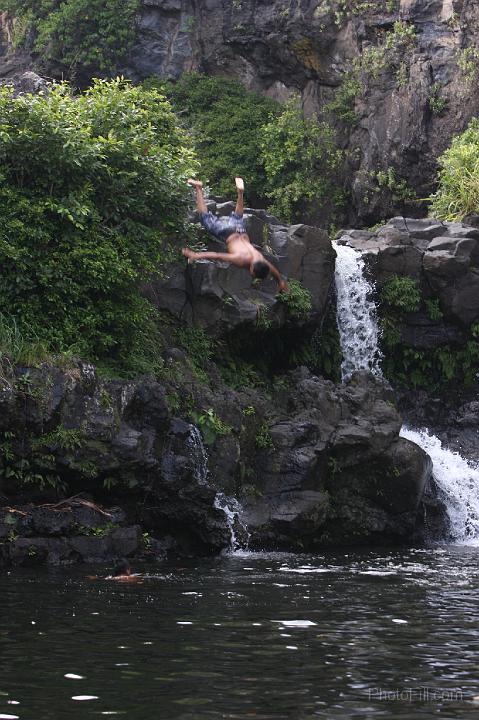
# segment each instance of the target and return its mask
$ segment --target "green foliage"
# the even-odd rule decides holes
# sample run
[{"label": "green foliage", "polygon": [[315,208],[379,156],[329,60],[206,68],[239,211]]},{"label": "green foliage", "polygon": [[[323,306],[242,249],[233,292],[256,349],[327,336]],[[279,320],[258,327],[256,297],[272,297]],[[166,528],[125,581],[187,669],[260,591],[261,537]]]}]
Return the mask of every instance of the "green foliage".
[{"label": "green foliage", "polygon": [[283,220],[289,221],[308,203],[323,204],[330,200],[337,205],[341,203],[341,194],[338,187],[337,174],[344,153],[337,147],[334,130],[326,123],[304,117],[297,99],[288,102],[279,116],[264,126],[261,137],[261,151],[267,178],[267,196],[272,201],[270,210]]},{"label": "green foliage", "polygon": [[344,21],[352,16],[356,16],[371,12],[384,12],[393,13],[397,8],[398,0],[319,0],[316,7],[315,15],[320,17],[327,14],[332,13],[334,17],[335,24],[339,27],[344,23]]},{"label": "green foliage", "polygon": [[335,308],[331,306],[323,322],[322,327],[315,330],[311,337],[305,340],[289,352],[289,362],[291,366],[305,365],[312,373],[323,376],[337,383],[341,382],[341,372],[342,354],[339,334],[336,319]]},{"label": "green foliage", "polygon": [[468,342],[461,348],[448,345],[424,352],[398,343],[385,358],[383,368],[385,375],[393,384],[407,387],[424,388],[432,391],[436,391],[451,382],[466,386],[472,384],[476,379],[479,363],[479,324],[471,327]]},{"label": "green foliage", "polygon": [[14,366],[20,364],[30,366],[35,365],[46,359],[48,355],[45,343],[36,339],[33,331],[28,332],[30,339],[26,340],[24,336],[20,331],[15,318],[7,316],[0,312],[0,372],[3,376],[12,374]]},{"label": "green foliage", "polygon": [[333,120],[339,120],[349,125],[353,125],[357,123],[358,117],[355,111],[355,101],[361,90],[361,84],[358,77],[358,73],[353,69],[345,73],[341,84],[335,93],[334,99],[326,105],[324,109],[331,115]]},{"label": "green foliage", "polygon": [[136,35],[136,18],[140,5],[140,0],[0,0],[0,9],[6,9],[12,15],[16,17],[20,27],[16,40],[17,45],[25,43],[32,30],[34,38],[34,48],[44,65],[65,77],[79,77],[84,81],[100,71],[108,74],[125,59],[134,42]]},{"label": "green foliage", "polygon": [[416,282],[414,279],[406,276],[392,275],[384,284],[381,289],[380,294],[381,301],[391,308],[393,308],[406,313],[418,311],[421,301],[421,294]]},{"label": "green foliage", "polygon": [[255,444],[257,448],[264,449],[270,449],[274,447],[273,441],[271,436],[267,422],[263,422],[259,428],[256,434],[255,439]]},{"label": "green foliage", "polygon": [[435,83],[431,86],[428,101],[429,108],[433,114],[440,115],[444,111],[448,104],[448,99],[441,95],[441,86],[439,83]]},{"label": "green foliage", "polygon": [[195,412],[192,413],[192,418],[194,422],[199,428],[202,434],[204,442],[208,445],[213,445],[219,436],[224,436],[231,433],[232,428],[222,421],[212,408],[211,408],[201,413]]},{"label": "green foliage", "polygon": [[[201,159],[202,171],[216,194],[228,197],[234,193],[234,175],[246,178],[246,192],[252,202],[264,197],[266,178],[264,166],[259,150],[259,140],[263,127],[271,117],[276,117],[280,110],[279,104],[272,100],[246,90],[240,82],[225,78],[209,77],[200,74],[186,73],[175,83],[171,82],[160,84],[173,106],[192,134],[198,155]],[[153,78],[143,83],[147,87],[158,86],[158,80]]]},{"label": "green foliage", "polygon": [[415,193],[408,185],[406,180],[397,177],[394,168],[389,167],[385,170],[380,170],[369,174],[375,184],[374,192],[379,193],[385,191],[389,193],[393,202],[398,203],[406,202],[415,199]]},{"label": "green foliage", "polygon": [[42,452],[37,452],[29,445],[26,437],[19,438],[12,431],[5,431],[0,434],[0,478],[17,489],[23,486],[33,486],[42,491],[48,488],[58,492],[65,491],[65,485],[55,471],[55,459],[53,455]]},{"label": "green foliage", "polygon": [[302,286],[301,282],[293,279],[288,282],[289,290],[287,293],[279,293],[278,298],[285,306],[289,317],[299,322],[305,322],[309,319],[312,309],[312,299],[311,292]]},{"label": "green foliage", "polygon": [[474,84],[477,79],[479,72],[479,49],[475,47],[467,47],[458,51],[457,56],[457,64],[462,73],[464,82],[467,88]]},{"label": "green foliage", "polygon": [[84,432],[80,429],[68,429],[60,425],[49,433],[41,436],[31,442],[32,450],[36,450],[42,447],[52,449],[58,448],[64,450],[74,450],[79,448],[82,446],[84,439]]},{"label": "green foliage", "polygon": [[198,379],[207,383],[208,377],[205,371],[208,364],[211,360],[213,352],[213,343],[211,339],[200,326],[181,326],[176,333],[177,339],[188,355],[193,370]]},{"label": "green foliage", "polygon": [[479,121],[476,117],[470,123],[466,130],[454,138],[450,147],[439,157],[438,162],[440,167],[438,191],[431,198],[431,213],[440,219],[448,221],[462,220],[466,215],[479,212]]},{"label": "green foliage", "polygon": [[78,355],[125,368],[157,368],[158,360],[156,310],[139,294],[139,285],[160,270],[165,260],[168,240],[176,241],[185,232],[187,199],[184,180],[196,168],[192,152],[166,100],[159,93],[136,88],[118,79],[112,82],[98,81],[84,94],[74,99],[67,85],[52,84],[47,94],[14,96],[11,87],[0,88],[0,211],[3,219],[0,234],[0,304],[10,315],[4,323],[17,346],[16,334],[27,342],[40,343],[53,352],[73,350]]},{"label": "green foliage", "polygon": [[440,321],[443,317],[443,313],[440,307],[440,303],[438,298],[432,298],[434,299],[429,299],[425,301],[426,308],[428,316],[432,321]]}]

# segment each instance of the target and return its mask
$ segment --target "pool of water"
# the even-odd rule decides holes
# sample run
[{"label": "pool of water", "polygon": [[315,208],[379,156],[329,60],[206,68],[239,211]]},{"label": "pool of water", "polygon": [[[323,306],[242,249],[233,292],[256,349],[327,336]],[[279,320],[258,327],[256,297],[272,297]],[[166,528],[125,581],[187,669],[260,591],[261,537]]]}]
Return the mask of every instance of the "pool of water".
[{"label": "pool of water", "polygon": [[141,720],[241,719],[378,718],[479,718],[479,664],[479,565],[477,548],[456,546],[422,550],[344,551],[319,556],[247,553],[140,569],[146,573],[141,585],[86,579],[91,568],[16,570],[0,576],[0,718],[71,720],[107,716]]}]

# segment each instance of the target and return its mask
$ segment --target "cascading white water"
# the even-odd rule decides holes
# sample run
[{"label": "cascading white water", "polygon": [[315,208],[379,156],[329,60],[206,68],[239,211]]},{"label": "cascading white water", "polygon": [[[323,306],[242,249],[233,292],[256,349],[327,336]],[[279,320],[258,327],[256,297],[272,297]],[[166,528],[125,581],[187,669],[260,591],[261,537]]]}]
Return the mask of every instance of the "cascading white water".
[{"label": "cascading white water", "polygon": [[337,321],[343,355],[343,360],[341,369],[343,381],[349,378],[355,370],[368,370],[377,375],[381,375],[380,366],[379,333],[375,303],[372,299],[373,288],[367,280],[364,273],[364,261],[360,252],[343,245],[334,245],[337,254],[335,275],[337,298]]},{"label": "cascading white water", "polygon": [[449,516],[451,538],[455,543],[479,545],[479,466],[465,459],[455,452],[443,447],[439,439],[425,430],[414,430],[403,426],[400,434],[418,445],[428,453],[433,462],[433,470],[435,479]]},{"label": "cascading white water", "polygon": [[[248,545],[249,535],[247,529],[240,519],[242,512],[242,508],[237,499],[226,496],[223,492],[218,492],[216,496],[214,505],[224,513],[231,533],[231,544],[230,549],[234,551],[240,548]],[[243,537],[238,537],[238,530]]]},{"label": "cascading white water", "polygon": [[[227,496],[221,492],[217,492],[214,503],[214,507],[220,510],[224,513],[227,524],[230,530],[231,537],[230,544],[230,550],[235,550],[241,547],[247,546],[249,535],[247,529],[240,519],[242,512],[242,507],[236,499]],[[208,482],[209,471],[208,464],[208,456],[201,433],[195,425],[191,425],[189,433],[186,442],[188,449],[193,460],[195,478],[198,483],[203,484]]]},{"label": "cascading white water", "polygon": [[193,460],[194,466],[194,474],[196,481],[202,484],[207,482],[209,472],[208,467],[208,459],[207,454],[200,431],[195,425],[190,425],[190,431],[186,441],[187,446]]},{"label": "cascading white water", "polygon": [[[372,300],[372,288],[364,275],[364,262],[359,252],[346,246],[335,246],[337,254],[336,267],[337,309],[338,326],[344,359],[342,367],[343,382],[356,370],[367,369],[379,375],[380,353],[378,347],[379,336],[376,309]],[[443,447],[439,439],[425,430],[415,430],[404,427],[401,431],[401,436],[414,442],[430,455],[433,463],[433,474],[445,505],[449,517],[451,538],[455,543],[479,545],[479,466],[462,458],[459,454]]]}]

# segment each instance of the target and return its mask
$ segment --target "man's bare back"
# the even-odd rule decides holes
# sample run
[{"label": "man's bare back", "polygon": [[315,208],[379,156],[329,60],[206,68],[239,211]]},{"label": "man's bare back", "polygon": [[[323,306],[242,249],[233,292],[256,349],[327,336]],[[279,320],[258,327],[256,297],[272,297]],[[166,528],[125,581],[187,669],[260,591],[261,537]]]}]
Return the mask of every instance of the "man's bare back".
[{"label": "man's bare back", "polygon": [[244,186],[242,178],[236,178],[236,185],[238,197],[235,211],[226,222],[218,219],[208,211],[203,194],[201,181],[191,179],[187,182],[195,188],[197,208],[200,216],[200,220],[205,228],[218,239],[225,242],[227,253],[209,252],[197,253],[189,248],[184,248],[181,253],[190,260],[210,259],[226,262],[247,270],[253,277],[263,279],[271,273],[277,281],[280,293],[289,291],[287,283],[283,280],[277,269],[252,245],[244,227],[243,219],[243,198]]}]

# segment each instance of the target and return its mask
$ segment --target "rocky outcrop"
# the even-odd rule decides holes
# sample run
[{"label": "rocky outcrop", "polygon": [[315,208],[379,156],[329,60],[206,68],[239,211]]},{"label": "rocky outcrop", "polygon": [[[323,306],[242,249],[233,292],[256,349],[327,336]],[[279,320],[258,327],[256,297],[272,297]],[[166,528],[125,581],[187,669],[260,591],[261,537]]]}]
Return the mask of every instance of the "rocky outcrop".
[{"label": "rocky outcrop", "polygon": [[431,471],[431,462],[427,455],[413,443],[398,437],[401,421],[394,404],[393,393],[382,381],[367,373],[356,373],[345,386],[336,386],[303,370],[295,374],[296,382],[286,401],[288,415],[278,418],[270,428],[274,454],[266,453],[259,457],[257,492],[253,498],[245,499],[245,514],[253,547],[309,550],[330,545],[403,540],[411,536],[416,524],[416,512]]},{"label": "rocky outcrop", "polygon": [[[194,380],[187,367],[160,382],[147,378],[129,382],[100,380],[92,366],[82,363],[65,370],[47,366],[19,370],[7,381],[3,380],[1,395],[1,479],[0,544],[3,563],[108,561],[122,557],[163,557],[166,547],[175,553],[200,554],[217,552],[231,544],[232,513],[225,513],[217,495],[237,495],[245,509],[235,521],[239,531],[246,522],[254,548],[305,550],[336,544],[407,541],[415,530],[417,509],[430,472],[430,460],[417,446],[397,437],[401,423],[388,385],[366,373],[355,375],[347,385],[338,387],[304,369],[290,375],[289,386],[272,398],[256,390],[233,391],[217,381],[213,389]],[[171,409],[173,394],[188,396],[195,409],[178,414]],[[200,417],[203,438],[190,416]]]},{"label": "rocky outcrop", "polygon": [[[255,0],[197,3],[188,0],[143,0],[138,29],[138,40],[125,71],[136,80],[151,75],[176,79],[187,70],[237,77],[250,88],[282,101],[299,91],[306,113],[322,115],[345,81],[349,83],[352,69],[364,58],[355,91],[356,100],[345,109],[354,110],[356,121],[341,128],[342,145],[347,149],[347,183],[353,195],[349,211],[349,224],[374,222],[406,206],[409,213],[424,213],[420,205],[407,203],[412,191],[420,198],[428,197],[435,181],[437,156],[447,147],[452,136],[464,129],[476,111],[479,99],[478,76],[475,67],[477,52],[475,36],[479,18],[479,8],[473,0],[379,0],[375,2],[292,2],[281,0],[266,3]],[[333,113],[333,125],[339,125]]]},{"label": "rocky outcrop", "polygon": [[[346,150],[345,182],[352,195],[346,210],[349,224],[371,224],[398,211],[423,216],[425,204],[410,201],[412,197],[428,198],[436,179],[436,158],[450,143],[452,136],[464,129],[477,110],[479,100],[476,31],[479,20],[479,8],[474,0],[378,0],[374,2],[328,0],[294,3],[289,0],[266,2],[251,0],[197,3],[192,0],[142,0],[137,23],[137,40],[125,67],[111,69],[111,74],[122,73],[136,81],[152,76],[174,79],[191,70],[237,78],[250,88],[282,101],[299,92],[306,113],[325,117],[339,130],[339,145]],[[0,18],[3,39],[0,78],[13,79],[36,63],[27,53],[12,52],[12,22],[4,12]],[[332,113],[327,109],[332,100],[336,103]],[[348,115],[349,123],[340,119]]]},{"label": "rocky outcrop", "polygon": [[[225,263],[206,261],[176,264],[169,269],[166,280],[159,279],[150,283],[145,292],[158,308],[168,311],[180,320],[200,326],[216,336],[222,335],[239,326],[254,328],[264,326],[280,328],[286,325],[291,319],[288,313],[287,298],[278,296],[277,282],[271,277],[262,283],[254,284],[248,272]],[[334,266],[335,254],[326,231],[305,225],[283,226],[273,217],[263,211],[246,208],[245,223],[251,240],[280,271],[287,278],[299,280],[305,289],[310,292],[312,304],[309,315],[303,318],[303,323],[321,324],[329,307],[330,293],[334,283]],[[210,201],[209,208],[220,216],[235,210],[233,202],[218,204]],[[226,251],[204,234],[203,238],[210,250]]]},{"label": "rocky outcrop", "polygon": [[408,345],[421,350],[435,348],[450,344],[459,346],[466,341],[466,331],[473,324],[479,321],[479,229],[462,223],[449,223],[427,218],[418,220],[396,217],[374,232],[360,231],[342,231],[337,239],[340,244],[346,244],[362,251],[378,288],[393,276],[409,277],[414,279],[421,291],[423,300],[437,302],[438,313],[434,319],[423,302],[418,312],[409,313],[401,325],[402,340]]}]

